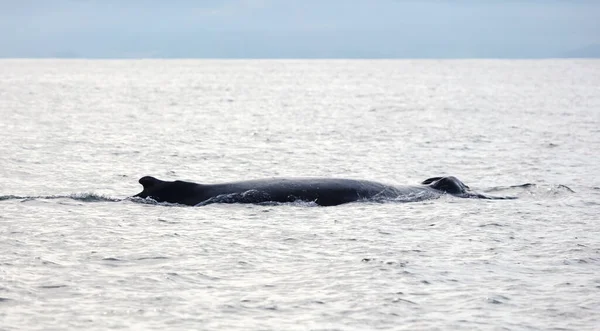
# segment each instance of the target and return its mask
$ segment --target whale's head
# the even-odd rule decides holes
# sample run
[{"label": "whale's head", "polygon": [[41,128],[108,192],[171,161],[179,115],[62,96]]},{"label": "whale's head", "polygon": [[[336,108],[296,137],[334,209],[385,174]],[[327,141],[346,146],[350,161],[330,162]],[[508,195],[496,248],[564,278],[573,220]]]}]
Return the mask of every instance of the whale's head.
[{"label": "whale's head", "polygon": [[139,183],[143,186],[143,191],[135,195],[132,197],[146,198],[150,198],[158,202],[182,203],[198,185],[197,184],[181,181],[163,181],[150,176],[145,176],[139,179]]},{"label": "whale's head", "polygon": [[433,189],[459,197],[466,198],[493,199],[493,200],[500,199],[517,199],[514,197],[500,197],[490,196],[475,192],[471,191],[469,187],[465,184],[455,177],[451,176],[445,177],[435,177],[427,179],[421,183],[424,185],[426,185]]}]

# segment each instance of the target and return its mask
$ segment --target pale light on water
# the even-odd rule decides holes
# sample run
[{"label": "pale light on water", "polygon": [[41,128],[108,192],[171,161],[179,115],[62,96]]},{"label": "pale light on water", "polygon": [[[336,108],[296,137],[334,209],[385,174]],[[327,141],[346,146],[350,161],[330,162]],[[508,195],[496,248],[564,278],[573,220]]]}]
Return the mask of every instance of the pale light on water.
[{"label": "pale light on water", "polygon": [[[598,147],[600,143],[600,60],[497,61],[487,60],[443,61],[233,61],[177,60],[168,61],[2,60],[0,64],[0,250],[0,328],[4,330],[154,329],[296,330],[433,329],[538,329],[595,330],[600,323],[600,188]],[[207,183],[274,176],[344,177],[412,185],[432,176],[453,175],[479,191],[520,197],[516,200],[489,201],[446,197],[422,202],[356,203],[325,208],[307,204],[261,205],[217,204],[200,207],[168,206],[121,200],[142,190],[136,180],[145,175]]]}]

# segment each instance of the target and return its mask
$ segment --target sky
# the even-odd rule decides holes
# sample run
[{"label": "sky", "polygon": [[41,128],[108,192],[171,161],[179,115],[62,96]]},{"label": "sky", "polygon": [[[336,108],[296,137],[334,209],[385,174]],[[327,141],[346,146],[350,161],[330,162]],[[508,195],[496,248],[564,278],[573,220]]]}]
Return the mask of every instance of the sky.
[{"label": "sky", "polygon": [[542,58],[565,57],[600,57],[600,1],[594,0],[421,0],[195,0],[0,0],[0,57],[25,58],[58,57],[107,58]]}]

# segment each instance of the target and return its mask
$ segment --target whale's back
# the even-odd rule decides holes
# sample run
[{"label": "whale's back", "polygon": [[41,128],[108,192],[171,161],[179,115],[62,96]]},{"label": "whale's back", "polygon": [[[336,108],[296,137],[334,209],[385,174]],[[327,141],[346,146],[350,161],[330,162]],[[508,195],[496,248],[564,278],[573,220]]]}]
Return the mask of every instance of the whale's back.
[{"label": "whale's back", "polygon": [[324,206],[331,206],[369,198],[379,194],[384,194],[388,191],[394,188],[377,182],[348,179],[322,178],[272,178],[270,179],[252,180],[211,185],[207,185],[209,190],[216,194],[240,194],[246,192],[253,191],[266,194],[260,195],[258,193],[257,198],[267,201],[280,202],[311,201]]}]

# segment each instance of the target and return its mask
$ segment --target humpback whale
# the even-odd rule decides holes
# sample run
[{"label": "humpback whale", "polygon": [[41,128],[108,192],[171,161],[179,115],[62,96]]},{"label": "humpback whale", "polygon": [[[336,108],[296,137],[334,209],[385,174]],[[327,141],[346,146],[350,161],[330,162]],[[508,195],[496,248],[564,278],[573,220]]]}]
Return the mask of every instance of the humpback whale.
[{"label": "humpback whale", "polygon": [[214,203],[260,203],[275,202],[282,203],[300,201],[312,202],[321,206],[333,206],[356,201],[379,201],[396,199],[402,201],[418,201],[437,198],[445,194],[466,198],[495,199],[508,199],[504,197],[492,197],[471,191],[469,187],[453,176],[428,178],[419,185],[407,186],[399,186],[389,185],[373,181],[335,178],[277,178],[250,180],[212,184],[200,184],[184,181],[165,181],[149,176],[138,179],[144,190],[132,197],[143,198],[150,198],[158,202],[174,203],[193,206]]}]

